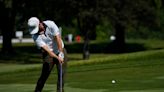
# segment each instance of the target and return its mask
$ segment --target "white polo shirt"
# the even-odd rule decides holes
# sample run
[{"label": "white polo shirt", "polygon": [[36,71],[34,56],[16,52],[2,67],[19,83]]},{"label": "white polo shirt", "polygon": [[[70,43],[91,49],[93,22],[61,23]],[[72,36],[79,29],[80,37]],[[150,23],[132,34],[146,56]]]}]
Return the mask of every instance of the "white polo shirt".
[{"label": "white polo shirt", "polygon": [[[43,34],[36,34],[32,35],[32,37],[34,41],[39,49],[44,46],[47,45],[49,49],[55,53],[55,54],[59,53],[58,46],[57,48],[57,43],[54,39],[54,36],[60,35],[60,33],[59,29],[55,23],[53,21],[47,20],[48,21],[43,21],[43,23],[47,26],[45,30],[45,33]],[[64,44],[62,40],[62,48],[64,48]]]}]

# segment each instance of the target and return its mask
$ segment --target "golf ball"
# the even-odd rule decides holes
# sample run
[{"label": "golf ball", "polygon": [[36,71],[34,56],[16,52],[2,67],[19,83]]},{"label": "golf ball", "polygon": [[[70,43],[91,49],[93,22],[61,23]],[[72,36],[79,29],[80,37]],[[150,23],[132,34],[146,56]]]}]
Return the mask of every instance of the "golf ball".
[{"label": "golf ball", "polygon": [[111,37],[110,35],[110,40],[112,40],[112,41],[116,39],[116,38],[113,34]]},{"label": "golf ball", "polygon": [[112,80],[112,83],[116,83],[116,81],[114,80]]}]

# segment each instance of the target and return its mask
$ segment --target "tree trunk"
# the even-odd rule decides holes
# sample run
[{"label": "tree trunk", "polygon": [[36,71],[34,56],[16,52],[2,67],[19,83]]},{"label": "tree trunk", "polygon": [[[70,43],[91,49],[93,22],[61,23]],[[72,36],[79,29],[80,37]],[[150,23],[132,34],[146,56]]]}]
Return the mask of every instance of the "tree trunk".
[{"label": "tree trunk", "polygon": [[89,39],[88,34],[86,34],[84,40],[83,55],[83,58],[84,60],[89,59],[90,54],[89,51]]},{"label": "tree trunk", "polygon": [[11,41],[13,36],[14,30],[14,26],[16,13],[15,9],[16,5],[16,1],[15,3],[14,0],[13,0],[12,5],[12,7],[10,8],[6,8],[4,4],[4,11],[3,12],[4,16],[2,18],[3,27],[2,28],[2,33],[3,39],[2,52],[6,54],[11,54],[13,51],[12,41]]},{"label": "tree trunk", "polygon": [[89,32],[86,30],[88,30],[86,26],[86,24],[84,24],[86,20],[85,19],[87,18],[82,18],[79,16],[77,17],[78,27],[80,31],[83,35],[84,36],[84,40],[83,53],[83,59],[86,60],[84,59],[89,59]]},{"label": "tree trunk", "polygon": [[122,24],[118,23],[116,23],[115,26],[115,34],[116,40],[115,38],[113,45],[114,43],[113,48],[114,46],[113,50],[114,48],[114,52],[119,53],[121,53],[125,51],[125,28]]},{"label": "tree trunk", "polygon": [[5,24],[2,30],[3,41],[2,50],[3,53],[10,54],[12,52],[13,52],[12,42],[11,42],[13,31],[13,27],[11,25],[11,21],[7,21],[6,20],[8,20],[8,18],[4,20],[7,22]]},{"label": "tree trunk", "polygon": [[2,9],[2,13],[0,19],[1,17],[1,28],[3,39],[2,50],[3,54],[5,54],[9,53],[13,51],[12,47],[11,40],[12,29],[10,24],[12,23],[10,23],[11,21],[9,18],[9,9],[6,8],[4,4],[4,2],[2,2],[2,7],[1,5]]}]

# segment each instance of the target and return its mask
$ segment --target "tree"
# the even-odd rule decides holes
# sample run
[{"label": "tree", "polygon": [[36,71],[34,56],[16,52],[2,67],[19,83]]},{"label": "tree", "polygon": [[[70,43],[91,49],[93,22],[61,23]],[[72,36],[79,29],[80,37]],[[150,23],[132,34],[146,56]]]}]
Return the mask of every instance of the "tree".
[{"label": "tree", "polygon": [[75,16],[76,14],[77,22],[79,30],[84,38],[83,54],[83,59],[89,59],[89,43],[90,39],[95,39],[96,37],[96,26],[98,22],[98,17],[97,19],[98,14],[97,16],[98,13],[96,12],[97,2],[96,0],[93,1],[89,0],[76,0],[78,1],[74,1],[70,6],[74,6],[72,8],[74,11]]},{"label": "tree", "polygon": [[[0,16],[2,16],[2,21],[6,23],[0,26],[1,29],[4,37],[3,47],[3,51],[7,52],[12,51],[11,36],[12,38],[14,28],[15,18],[20,19],[22,19],[21,22],[26,22],[28,18],[32,16],[36,16],[42,19],[50,19],[54,20],[59,24],[63,24],[67,26],[72,26],[72,20],[78,19],[77,20],[79,30],[83,36],[84,38],[84,47],[83,52],[84,60],[86,56],[87,57],[85,53],[89,54],[89,41],[92,35],[97,36],[95,35],[96,31],[95,29],[97,24],[104,20],[104,17],[109,19],[108,20],[112,25],[115,30],[115,32],[116,40],[114,41],[115,47],[116,52],[124,52],[125,40],[125,32],[128,27],[128,26],[132,26],[137,29],[139,25],[140,26],[147,26],[152,27],[153,25],[157,23],[155,21],[157,17],[156,14],[156,8],[159,9],[158,14],[160,10],[161,5],[159,4],[162,3],[157,1],[159,0],[136,0],[138,1],[130,0],[41,0],[43,1],[37,0],[22,0],[18,2],[18,0],[1,0],[0,3],[1,4],[0,9],[2,10],[2,14]],[[157,7],[155,8],[154,6],[154,2],[156,2]]]},{"label": "tree", "polygon": [[[89,51],[89,42],[91,38],[92,35],[96,33],[96,29],[97,21],[95,17],[96,16],[94,16],[91,14],[85,14],[81,16],[79,16],[77,17],[78,25],[79,29],[82,34],[84,38],[84,42],[83,53],[83,59],[89,59],[89,54],[90,56]],[[82,13],[84,13],[83,11]]]},{"label": "tree", "polygon": [[[77,18],[79,31],[81,32],[84,37],[84,45],[83,54],[84,58],[86,57],[88,57],[84,54],[89,52],[89,39],[90,33],[95,33],[95,28],[96,26],[99,22],[104,20],[104,18],[108,17],[109,21],[112,24],[115,31],[116,40],[113,42],[114,46],[114,51],[120,53],[120,52],[124,52],[125,48],[125,33],[129,25],[130,26],[131,26],[137,30],[137,29],[139,26],[143,26],[152,27],[156,25],[155,19],[156,20],[157,19],[156,12],[155,8],[153,4],[153,0],[139,0],[135,1],[129,0],[91,0],[78,0],[74,1],[70,0],[64,0],[68,2],[64,5],[68,7],[63,11],[68,11],[67,14],[69,16],[74,16]],[[70,19],[73,19],[73,17],[70,17]]]},{"label": "tree", "polygon": [[1,20],[2,23],[1,28],[3,39],[2,52],[8,54],[12,53],[13,52],[13,48],[12,45],[11,40],[13,36],[13,33],[15,20],[16,10],[15,12],[16,3],[15,1],[17,0],[12,0],[6,1],[8,0],[3,0],[0,2],[2,6],[1,7],[2,11]]},{"label": "tree", "polygon": [[158,27],[161,27],[161,21],[160,23],[161,14],[162,4],[162,0],[154,0],[156,10],[157,18],[156,20]]},{"label": "tree", "polygon": [[154,0],[135,0],[137,1],[131,0],[100,0],[99,7],[100,7],[99,11],[101,12],[101,16],[107,16],[110,22],[112,23],[115,30],[116,41],[115,39],[114,42],[114,51],[120,53],[120,52],[124,52],[125,48],[125,31],[127,30],[128,26],[131,26],[137,29],[139,26],[143,26],[152,27],[154,26],[156,22],[154,21],[157,19],[156,12],[155,8],[152,1]]}]

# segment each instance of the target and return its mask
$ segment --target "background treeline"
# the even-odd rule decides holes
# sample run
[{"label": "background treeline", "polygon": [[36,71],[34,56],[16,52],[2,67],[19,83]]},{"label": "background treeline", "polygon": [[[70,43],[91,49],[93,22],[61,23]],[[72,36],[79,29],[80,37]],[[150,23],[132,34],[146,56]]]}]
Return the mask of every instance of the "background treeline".
[{"label": "background treeline", "polygon": [[163,32],[164,34],[164,26],[163,28],[164,22],[164,9],[163,5],[164,1],[160,0],[0,0],[0,9],[1,13],[0,18],[1,22],[0,29],[0,34],[3,35],[3,42],[2,51],[7,52],[12,51],[12,47],[11,38],[15,35],[14,31],[20,30],[24,31],[25,38],[29,36],[27,29],[27,20],[32,16],[38,16],[41,20],[50,19],[55,21],[57,25],[63,27],[63,36],[68,35],[66,34],[71,33],[74,35],[82,35],[84,42],[84,51],[88,51],[89,40],[102,40],[109,39],[111,35],[115,35],[116,38],[114,42],[116,48],[120,53],[124,48],[126,38],[142,38],[164,39]]}]

